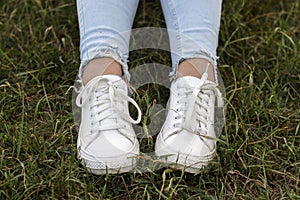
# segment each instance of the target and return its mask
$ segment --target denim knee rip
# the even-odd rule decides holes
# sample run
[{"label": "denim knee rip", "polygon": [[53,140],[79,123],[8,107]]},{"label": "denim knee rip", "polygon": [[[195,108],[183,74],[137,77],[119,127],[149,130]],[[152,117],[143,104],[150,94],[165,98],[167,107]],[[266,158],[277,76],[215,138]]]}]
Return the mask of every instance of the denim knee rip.
[{"label": "denim knee rip", "polygon": [[95,59],[104,57],[108,57],[112,58],[116,61],[121,64],[122,68],[123,75],[123,79],[127,82],[129,82],[130,78],[130,75],[128,69],[127,58],[128,56],[122,54],[118,47],[108,46],[110,47],[100,47],[90,55],[88,59],[82,59],[78,75],[79,80],[80,79],[82,79],[82,74],[84,70],[84,69],[89,62]]}]

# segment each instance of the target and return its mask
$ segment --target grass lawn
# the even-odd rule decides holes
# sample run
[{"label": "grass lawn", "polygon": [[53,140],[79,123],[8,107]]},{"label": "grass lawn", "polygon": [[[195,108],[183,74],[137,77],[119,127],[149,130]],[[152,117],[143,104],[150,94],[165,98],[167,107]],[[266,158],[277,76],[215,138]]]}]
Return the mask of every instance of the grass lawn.
[{"label": "grass lawn", "polygon": [[[0,199],[300,199],[300,28],[300,1],[296,0],[224,0],[218,52],[219,58],[219,68],[225,83],[228,102],[226,124],[218,144],[217,155],[211,164],[196,175],[165,168],[152,172],[97,176],[88,173],[76,158],[77,129],[74,123],[72,113],[71,93],[65,94],[68,88],[73,84],[79,65],[79,35],[75,1],[67,0],[1,0],[0,7]],[[141,0],[134,25],[135,28],[148,26],[166,27],[158,0]],[[130,69],[141,63],[155,62],[171,66],[169,52],[153,50],[131,52]],[[165,104],[168,96],[159,89],[150,85],[139,90],[138,104],[142,107],[143,113],[147,113],[147,105],[155,100],[160,101]],[[150,137],[141,142],[141,150],[153,149],[154,138]]]}]

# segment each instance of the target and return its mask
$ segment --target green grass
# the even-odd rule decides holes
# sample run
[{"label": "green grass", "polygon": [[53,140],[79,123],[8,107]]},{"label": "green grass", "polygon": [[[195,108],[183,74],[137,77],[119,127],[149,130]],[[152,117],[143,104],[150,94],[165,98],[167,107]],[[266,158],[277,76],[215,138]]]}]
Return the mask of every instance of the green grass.
[{"label": "green grass", "polygon": [[[300,199],[300,103],[300,2],[293,0],[258,0],[246,1],[240,0],[224,1],[218,53],[220,57],[219,67],[226,86],[228,102],[226,124],[218,146],[218,154],[211,164],[195,176],[166,168],[150,173],[96,176],[89,173],[82,167],[76,157],[76,148],[77,130],[72,117],[71,94],[64,94],[73,83],[79,64],[79,37],[75,3],[69,0],[54,1],[2,0],[0,6],[0,167],[0,199]],[[154,26],[165,27],[159,1],[140,1],[134,27]],[[131,53],[130,68],[140,63],[155,62],[170,65],[170,57],[167,52],[160,52],[154,51],[136,51]],[[156,99],[165,105],[167,97],[159,88],[151,86],[140,88],[138,102],[146,114],[148,104]],[[152,149],[153,141],[142,140],[142,149]]]}]

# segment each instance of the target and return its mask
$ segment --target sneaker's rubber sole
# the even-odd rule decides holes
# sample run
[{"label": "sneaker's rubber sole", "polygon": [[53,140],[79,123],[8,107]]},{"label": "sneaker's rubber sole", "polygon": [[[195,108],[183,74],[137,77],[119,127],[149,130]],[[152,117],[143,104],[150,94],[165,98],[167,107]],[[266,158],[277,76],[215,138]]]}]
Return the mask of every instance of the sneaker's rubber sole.
[{"label": "sneaker's rubber sole", "polygon": [[[108,168],[108,167],[105,169],[90,168],[86,167],[88,171],[96,175],[113,174],[119,174],[129,172],[134,170],[136,166],[136,162],[134,160],[133,163],[131,165],[127,166],[123,166],[119,168]],[[82,164],[85,165],[86,161],[83,161]]]},{"label": "sneaker's rubber sole", "polygon": [[78,138],[78,151],[77,149],[78,155],[78,159],[81,160],[82,165],[84,165],[88,171],[92,173],[97,175],[110,174],[116,174],[125,173],[131,171],[135,169],[137,165],[137,159],[136,157],[139,153],[139,144],[140,143],[136,142],[131,150],[117,157],[93,157],[87,156],[85,152],[80,148],[79,143],[80,145],[80,141]]},{"label": "sneaker's rubber sole", "polygon": [[166,163],[169,167],[174,168],[179,170],[183,170],[186,172],[192,173],[194,174],[200,171],[203,167],[208,165],[210,161],[214,158],[216,152],[216,148],[213,149],[210,153],[210,154],[203,156],[197,156],[181,153],[176,152],[172,149],[168,148],[165,147],[168,145],[164,144],[164,143],[160,137],[158,137],[156,143],[155,149],[155,153],[159,160],[162,162]]}]

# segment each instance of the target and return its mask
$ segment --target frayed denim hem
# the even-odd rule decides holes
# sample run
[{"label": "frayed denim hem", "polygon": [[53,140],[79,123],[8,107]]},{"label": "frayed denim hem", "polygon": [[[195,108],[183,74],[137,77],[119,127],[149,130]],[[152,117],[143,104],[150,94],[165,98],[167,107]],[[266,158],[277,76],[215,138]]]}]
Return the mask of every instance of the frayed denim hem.
[{"label": "frayed denim hem", "polygon": [[127,82],[129,82],[130,78],[130,75],[128,70],[128,66],[127,61],[128,63],[127,56],[122,55],[122,54],[117,47],[113,47],[111,46],[109,47],[99,47],[95,52],[91,53],[91,54],[88,59],[82,59],[78,74],[78,78],[82,80],[82,76],[84,69],[88,63],[95,59],[104,57],[108,57],[112,58],[117,62],[121,64],[122,68],[123,75],[123,79]]},{"label": "frayed denim hem", "polygon": [[178,56],[178,59],[175,61],[172,72],[170,72],[169,77],[171,81],[175,79],[176,79],[177,75],[178,69],[179,64],[185,60],[189,59],[198,58],[205,59],[209,62],[213,64],[215,74],[216,78],[216,80],[218,80],[217,75],[218,75],[217,70],[217,63],[218,57],[213,55],[213,54],[205,50],[200,50],[194,53],[182,56]]}]

